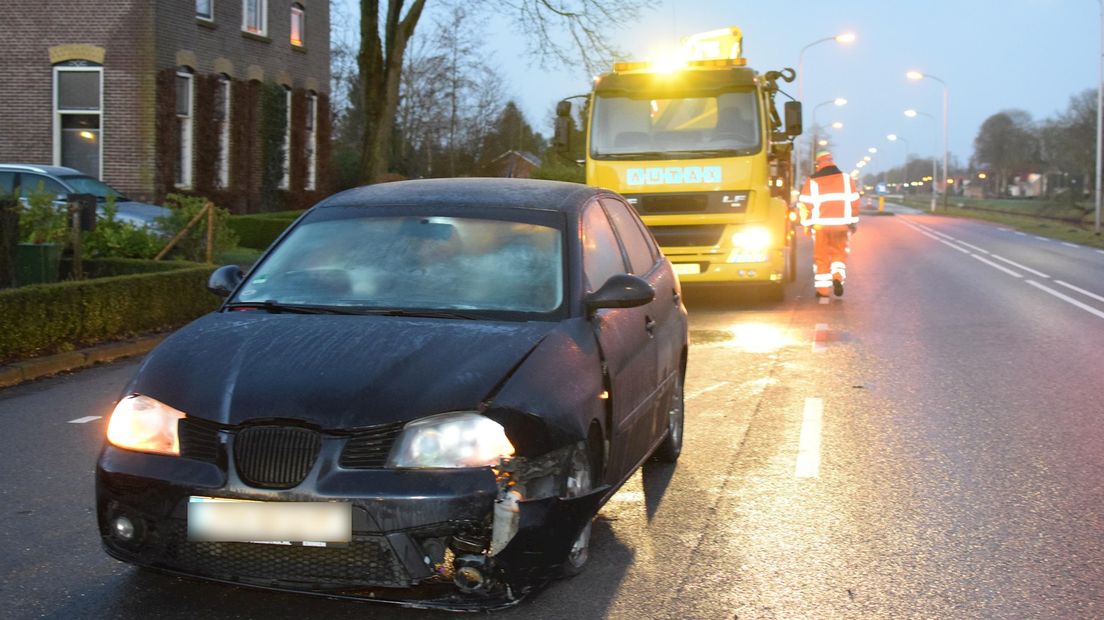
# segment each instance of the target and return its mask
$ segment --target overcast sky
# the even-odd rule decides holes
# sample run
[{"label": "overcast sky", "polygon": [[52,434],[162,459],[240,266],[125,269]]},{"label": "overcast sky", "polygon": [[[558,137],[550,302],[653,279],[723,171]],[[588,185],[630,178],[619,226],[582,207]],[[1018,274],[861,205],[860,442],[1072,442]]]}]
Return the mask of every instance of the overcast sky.
[{"label": "overcast sky", "polygon": [[[942,154],[942,86],[931,80],[913,82],[904,77],[911,68],[945,79],[950,88],[950,152],[963,163],[967,163],[978,128],[985,118],[1001,109],[1022,108],[1039,121],[1066,108],[1071,95],[1094,86],[1099,71],[1100,3],[1089,0],[929,0],[923,2],[884,0],[697,1],[657,0],[640,18],[608,36],[632,59],[643,59],[654,52],[676,45],[682,36],[730,25],[741,27],[748,64],[760,71],[797,66],[800,49],[808,43],[846,31],[854,31],[858,40],[847,47],[829,41],[807,49],[804,57],[804,95],[807,126],[815,104],[840,96],[850,102],[844,107],[824,106],[817,113],[818,122],[842,121],[845,128],[833,133],[837,162],[848,169],[873,147],[879,149],[864,174],[903,163],[905,148],[887,141],[885,135],[895,132],[909,141],[912,155]],[[545,70],[525,55],[525,39],[512,31],[508,19],[491,20],[485,33],[487,52],[505,78],[504,94],[517,100],[534,126],[548,136],[552,107],[562,97],[586,92],[590,80],[582,69]],[[902,112],[911,107],[935,115],[936,123],[923,118],[907,119]],[[796,81],[788,91],[797,96]]]}]

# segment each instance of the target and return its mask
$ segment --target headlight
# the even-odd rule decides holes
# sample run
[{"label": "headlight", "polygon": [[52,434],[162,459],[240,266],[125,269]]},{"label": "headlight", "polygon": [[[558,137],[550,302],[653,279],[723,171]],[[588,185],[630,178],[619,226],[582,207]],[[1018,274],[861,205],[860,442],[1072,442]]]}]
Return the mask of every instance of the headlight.
[{"label": "headlight", "polygon": [[728,257],[728,263],[761,262],[768,260],[768,252],[771,242],[771,234],[764,228],[752,227],[734,233],[731,238],[733,248]]},{"label": "headlight", "polygon": [[391,452],[387,466],[394,468],[462,468],[494,465],[502,458],[513,454],[514,449],[500,424],[475,412],[456,412],[429,417],[407,424]]},{"label": "headlight", "polygon": [[185,417],[184,413],[147,396],[131,395],[121,400],[112,412],[108,426],[107,435],[108,441],[117,447],[144,452],[178,455],[180,450],[177,429],[177,421]]}]

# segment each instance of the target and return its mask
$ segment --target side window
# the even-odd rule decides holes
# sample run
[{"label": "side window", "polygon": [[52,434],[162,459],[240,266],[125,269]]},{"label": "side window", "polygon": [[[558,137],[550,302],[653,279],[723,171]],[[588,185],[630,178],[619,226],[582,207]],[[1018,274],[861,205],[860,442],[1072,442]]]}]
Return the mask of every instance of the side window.
[{"label": "side window", "polygon": [[14,182],[15,172],[6,172],[0,171],[0,196],[7,195],[13,191],[14,187]]},{"label": "side window", "polygon": [[590,205],[586,210],[583,217],[583,265],[588,284],[588,290],[595,291],[614,275],[626,272],[619,244],[603,210],[596,203]]},{"label": "side window", "polygon": [[21,187],[21,194],[25,199],[30,193],[43,189],[51,194],[55,196],[68,193],[65,187],[56,181],[45,176],[27,173],[22,173],[20,181]]},{"label": "side window", "polygon": [[641,275],[648,273],[654,264],[656,258],[652,251],[650,240],[646,238],[637,223],[636,219],[625,204],[617,200],[611,199],[602,199],[602,203],[613,223],[624,245],[632,267],[632,274]]}]

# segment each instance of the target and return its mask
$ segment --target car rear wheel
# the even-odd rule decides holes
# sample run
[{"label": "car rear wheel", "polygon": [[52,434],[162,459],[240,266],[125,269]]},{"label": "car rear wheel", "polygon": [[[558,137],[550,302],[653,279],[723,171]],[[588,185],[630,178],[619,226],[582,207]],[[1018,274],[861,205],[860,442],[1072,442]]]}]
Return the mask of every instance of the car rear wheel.
[{"label": "car rear wheel", "polygon": [[658,461],[673,463],[677,461],[682,450],[684,421],[683,372],[678,372],[675,378],[674,392],[672,395],[668,413],[668,427],[666,437],[656,450],[654,456]]},{"label": "car rear wheel", "polygon": [[[593,461],[595,457],[593,448],[586,450],[577,450],[572,460],[572,468],[567,478],[565,486],[565,497],[570,498],[582,496],[590,492],[595,487],[595,478],[598,468]],[[561,569],[562,576],[571,577],[580,574],[584,570],[589,558],[589,545],[591,536],[593,519],[586,524],[575,540]]]}]

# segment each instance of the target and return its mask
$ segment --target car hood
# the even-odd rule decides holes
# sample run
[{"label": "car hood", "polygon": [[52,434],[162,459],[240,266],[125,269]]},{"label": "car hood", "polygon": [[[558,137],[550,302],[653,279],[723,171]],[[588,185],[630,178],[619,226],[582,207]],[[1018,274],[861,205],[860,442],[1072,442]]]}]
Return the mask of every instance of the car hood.
[{"label": "car hood", "polygon": [[175,333],[148,355],[126,392],[146,394],[190,415],[232,425],[252,420],[295,419],[329,429],[345,429],[410,420],[447,411],[471,410],[487,397],[556,324],[549,322],[499,322],[374,316],[270,314],[253,311],[209,314]]}]

